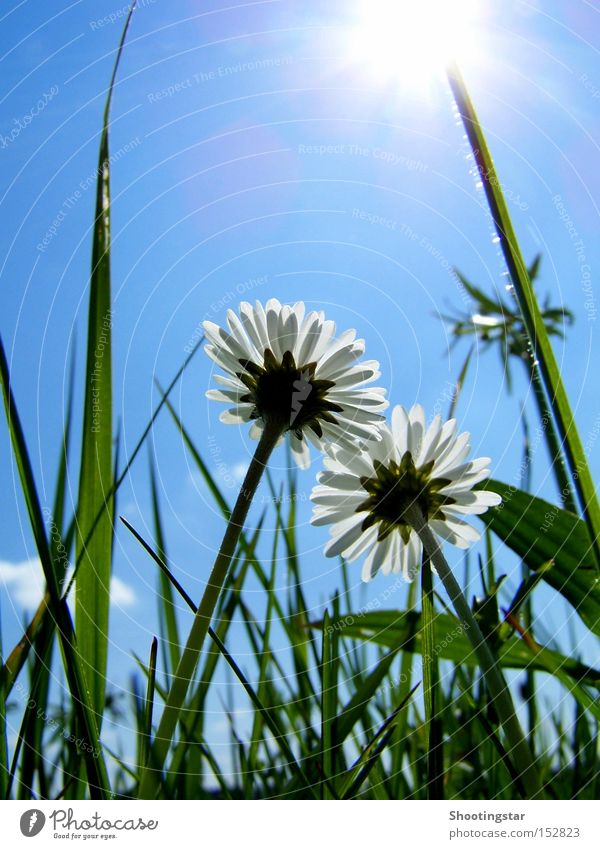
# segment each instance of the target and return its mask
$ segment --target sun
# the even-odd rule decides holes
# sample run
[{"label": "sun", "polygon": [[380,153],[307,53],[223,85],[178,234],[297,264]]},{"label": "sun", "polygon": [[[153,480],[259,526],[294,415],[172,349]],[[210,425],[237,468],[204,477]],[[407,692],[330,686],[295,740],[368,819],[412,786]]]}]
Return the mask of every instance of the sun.
[{"label": "sun", "polygon": [[462,62],[471,58],[477,46],[475,26],[481,4],[479,0],[360,0],[352,17],[345,49],[353,65],[358,65],[367,76],[378,82],[393,82],[413,90],[428,88],[435,79],[443,74],[449,62],[456,59]]}]

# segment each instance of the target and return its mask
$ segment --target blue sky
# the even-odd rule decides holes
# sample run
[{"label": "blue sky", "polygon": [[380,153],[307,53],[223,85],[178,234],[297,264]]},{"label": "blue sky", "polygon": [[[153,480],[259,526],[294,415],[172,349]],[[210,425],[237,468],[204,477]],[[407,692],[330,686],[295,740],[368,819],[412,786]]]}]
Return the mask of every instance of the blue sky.
[{"label": "blue sky", "polygon": [[[392,404],[421,402],[429,414],[447,407],[448,389],[460,370],[467,348],[451,351],[439,313],[466,308],[451,266],[488,291],[505,292],[504,267],[444,80],[433,80],[424,93],[410,73],[385,83],[374,80],[368,61],[353,61],[344,46],[354,4],[278,1],[241,4],[145,1],[134,16],[115,91],[111,138],[112,183],[115,415],[122,425],[122,455],[132,450],[158,399],[153,379],[169,382],[203,318],[223,323],[226,309],[242,299],[306,300],[366,339],[368,356],[379,359]],[[95,174],[102,109],[125,7],[107,0],[46,5],[26,0],[4,9],[1,28],[0,195],[4,221],[0,234],[0,327],[11,361],[14,384],[44,502],[50,507],[62,428],[70,348],[76,344],[80,391],[84,347]],[[594,445],[600,414],[597,375],[595,276],[600,260],[598,239],[600,62],[591,40],[598,13],[589,2],[507,2],[481,4],[477,60],[464,56],[464,73],[489,138],[525,256],[543,252],[539,291],[573,310],[577,320],[567,346],[556,349],[594,475],[600,475],[600,456]],[[192,595],[198,595],[222,531],[220,520],[168,416],[162,415],[152,437],[171,562]],[[524,401],[535,429],[534,409],[521,373],[509,398],[497,356],[477,354],[457,409],[462,428],[472,431],[474,453],[492,456],[495,476],[515,484],[521,455],[520,408]],[[124,530],[118,529],[116,568],[121,583],[112,616],[111,677],[116,687],[127,686],[132,649],[145,656],[155,626],[154,567]],[[179,385],[173,401],[231,500],[253,445],[243,430],[218,424],[218,409],[204,399],[212,369],[200,352]],[[13,571],[35,555],[5,428],[0,431],[0,467],[4,483],[0,521],[0,555],[5,583],[1,600],[3,639],[10,646],[18,637],[29,573]],[[307,498],[320,462],[316,456],[312,471],[300,474],[299,536],[309,598],[317,616],[339,582],[337,567],[320,556],[327,529],[310,529]],[[119,509],[145,536],[152,537],[146,454],[141,455],[120,495]],[[543,448],[534,456],[534,487],[543,497],[556,498]],[[359,567],[354,569],[356,600],[382,594],[384,578],[361,590]],[[564,604],[553,605],[565,646]],[[274,474],[281,477],[285,454],[274,456]],[[77,491],[77,450],[68,485]],[[255,591],[250,600],[259,614],[263,603]],[[518,572],[508,556],[503,571]]]}]

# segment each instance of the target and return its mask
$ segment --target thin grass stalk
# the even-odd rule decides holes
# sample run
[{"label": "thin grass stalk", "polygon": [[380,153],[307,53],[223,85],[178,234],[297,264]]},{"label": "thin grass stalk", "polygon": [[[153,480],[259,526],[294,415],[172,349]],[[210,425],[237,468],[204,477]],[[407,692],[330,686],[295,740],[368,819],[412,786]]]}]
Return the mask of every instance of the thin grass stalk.
[{"label": "thin grass stalk", "polygon": [[[321,799],[331,799],[335,798],[328,783],[335,778],[335,766],[334,762],[335,748],[335,723],[337,703],[337,630],[330,627],[330,616],[326,610],[323,622],[321,667],[320,671],[321,683],[321,748],[320,759],[321,781]],[[334,620],[338,618],[334,610]]]},{"label": "thin grass stalk", "polygon": [[[399,782],[403,781],[402,770],[402,762],[407,751],[405,744],[408,726],[410,702],[406,702],[406,707],[399,716],[398,722],[395,728],[390,747],[392,753],[393,777]],[[407,647],[402,652],[401,659],[399,685],[391,691],[398,702],[404,702],[412,686],[413,664],[413,652]],[[416,605],[418,584],[413,581],[408,586],[406,608],[407,612],[413,611]],[[394,798],[401,798],[398,791]]]},{"label": "thin grass stalk", "polygon": [[[158,602],[158,612],[161,623],[162,637],[163,660],[166,672],[167,686],[171,674],[177,667],[180,656],[180,642],[176,608],[170,581],[161,569],[159,573]],[[157,553],[163,563],[168,564],[161,512],[156,482],[155,466],[151,457],[149,467],[150,487]]]},{"label": "thin grass stalk", "polygon": [[[281,526],[277,518],[272,546],[271,563],[271,569],[267,591],[267,604],[265,613],[264,628],[262,634],[262,645],[256,655],[259,659],[257,694],[260,700],[264,700],[267,688],[266,684],[271,660],[271,650],[270,641],[272,621],[274,616],[273,601],[274,596],[277,564],[277,553],[279,537]],[[258,762],[258,753],[261,737],[262,722],[260,715],[257,711],[254,718],[249,753],[249,762],[255,769]]]},{"label": "thin grass stalk", "polygon": [[[524,699],[526,704],[528,721],[527,720],[528,739],[531,750],[535,755],[535,731],[537,724],[537,702],[536,697],[535,674],[533,670],[529,668],[525,672]],[[531,488],[531,476],[532,455],[528,431],[527,421],[523,413],[523,433],[524,442],[521,487],[528,492]],[[531,630],[533,619],[532,596],[530,592],[523,601],[523,616],[526,629]],[[553,439],[556,439],[553,423],[550,412],[539,407],[541,426],[549,426],[552,430]],[[522,583],[525,584],[533,578],[532,572],[526,562],[522,559],[521,566]],[[491,533],[488,528],[486,532],[486,541],[489,549],[488,560],[493,562],[493,555]],[[543,388],[537,379],[539,375],[532,373],[532,380],[537,387],[537,391],[543,393]],[[563,494],[563,504],[565,503],[564,499],[572,496],[569,487],[568,496]],[[552,456],[551,442],[549,439],[548,446]],[[559,458],[555,458],[558,464]]]},{"label": "thin grass stalk", "polygon": [[435,639],[435,617],[433,584],[430,559],[426,554],[423,558],[421,573],[422,634],[423,685],[427,739],[426,743],[427,755],[427,799],[444,799],[443,776],[443,741],[441,715],[441,695],[439,669]]},{"label": "thin grass stalk", "polygon": [[[564,459],[551,411],[549,407],[540,372],[538,367],[532,364],[524,363],[529,373],[529,377],[540,419],[540,424],[544,432],[553,470],[561,501],[565,509],[578,516],[578,511],[572,485],[565,466]],[[528,486],[522,487],[528,491]]]},{"label": "thin grass stalk", "polygon": [[219,597],[226,580],[230,564],[244,526],[249,509],[269,458],[281,434],[280,427],[267,425],[263,431],[258,445],[247,472],[227,526],[223,540],[201,601],[196,612],[190,633],[176,670],[150,755],[150,762],[142,772],[138,794],[140,798],[154,798],[160,786],[160,777],[177,726],[204,641]]},{"label": "thin grass stalk", "polygon": [[148,675],[146,695],[143,714],[143,724],[140,751],[140,764],[144,765],[147,763],[148,749],[151,739],[155,691],[157,654],[158,648],[158,640],[153,636],[148,667]]},{"label": "thin grass stalk", "polygon": [[531,348],[533,363],[538,364],[560,439],[571,473],[583,516],[588,526],[597,569],[600,573],[600,505],[593,480],[552,346],[545,328],[539,306],[517,238],[483,130],[461,73],[455,62],[448,67],[448,80],[472,150],[517,299]]},{"label": "thin grass stalk", "polygon": [[[0,799],[7,799],[8,771],[8,752],[7,742],[6,709],[5,686],[0,680]],[[3,661],[2,638],[2,622],[0,616],[0,665]]]},{"label": "thin grass stalk", "polygon": [[536,768],[529,748],[515,713],[512,699],[497,663],[481,632],[478,624],[443,554],[418,505],[414,504],[405,510],[406,519],[419,536],[423,544],[425,554],[435,568],[467,633],[479,662],[485,683],[507,737],[513,758],[521,779],[522,787],[525,795],[531,799],[541,796],[541,788]]}]

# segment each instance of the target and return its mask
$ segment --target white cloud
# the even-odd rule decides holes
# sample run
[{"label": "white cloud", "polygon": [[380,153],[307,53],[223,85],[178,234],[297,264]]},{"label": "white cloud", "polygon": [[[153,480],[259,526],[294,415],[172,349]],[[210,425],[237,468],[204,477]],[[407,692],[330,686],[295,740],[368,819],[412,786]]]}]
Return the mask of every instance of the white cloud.
[{"label": "white cloud", "polygon": [[41,600],[45,584],[39,559],[31,559],[22,562],[12,563],[5,561],[0,561],[0,583],[8,594],[11,601],[17,606],[29,610],[35,610]]},{"label": "white cloud", "polygon": [[129,607],[135,604],[137,599],[133,588],[116,576],[113,576],[111,582],[111,603],[118,607]]},{"label": "white cloud", "polygon": [[[14,563],[7,561],[0,560],[0,586],[4,589],[13,605],[33,613],[37,607],[43,595],[45,584],[43,573],[40,562],[36,557],[28,560]],[[114,575],[111,581],[111,603],[118,607],[129,607],[136,603],[136,596],[132,587]]]}]

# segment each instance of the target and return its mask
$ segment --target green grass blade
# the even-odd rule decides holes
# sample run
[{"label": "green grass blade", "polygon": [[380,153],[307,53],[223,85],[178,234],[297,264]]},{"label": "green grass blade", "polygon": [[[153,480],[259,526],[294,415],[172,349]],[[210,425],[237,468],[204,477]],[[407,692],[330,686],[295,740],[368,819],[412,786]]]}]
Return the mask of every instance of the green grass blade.
[{"label": "green grass blade", "polygon": [[335,778],[335,759],[337,703],[337,631],[329,627],[330,618],[327,611],[323,620],[322,641],[321,678],[321,798],[326,799],[334,798],[329,788],[329,783]]},{"label": "green grass blade", "polygon": [[308,780],[301,767],[298,763],[288,743],[285,730],[281,728],[275,712],[263,705],[248,680],[215,632],[209,627],[209,633],[212,639],[242,685],[254,706],[261,714],[266,725],[272,733],[275,741],[282,751],[287,760],[288,765],[306,789],[310,789],[312,794],[316,795],[313,786]]},{"label": "green grass blade", "polygon": [[473,344],[467,353],[467,354],[459,373],[456,384],[450,403],[448,411],[447,419],[455,418],[454,417],[456,409],[466,378],[475,347]]},{"label": "green grass blade", "polygon": [[483,130],[459,69],[454,63],[448,70],[449,82],[474,156],[516,295],[532,350],[532,359],[538,362],[546,391],[569,466],[584,518],[587,524],[594,554],[596,569],[600,571],[600,508],[595,487],[561,375],[513,225]]},{"label": "green grass blade", "polygon": [[[13,651],[6,668],[12,670],[11,674],[5,676],[2,669],[2,681],[10,692],[14,678],[23,667],[33,645],[35,659],[31,684],[30,697],[35,703],[35,710],[26,709],[14,749],[13,760],[6,790],[10,794],[18,759],[24,744],[20,781],[21,793],[28,799],[33,793],[34,772],[38,770],[40,783],[39,792],[42,797],[49,798],[42,754],[42,739],[45,725],[36,720],[36,711],[46,714],[52,652],[55,632],[51,619],[45,619],[44,625],[38,632],[36,627],[25,634],[26,640],[21,643],[17,655]],[[66,491],[67,467],[73,406],[75,369],[75,356],[73,348],[71,355],[69,383],[65,415],[65,422],[60,449],[49,545],[51,558],[59,585],[64,577],[68,561],[69,544],[64,544],[63,520]]]},{"label": "green grass blade", "polygon": [[423,686],[426,724],[427,778],[427,798],[432,799],[444,799],[443,776],[443,736],[440,709],[441,694],[440,689],[438,656],[435,639],[435,612],[431,565],[428,558],[424,555],[421,573],[422,636]]},{"label": "green grass blade", "polygon": [[42,601],[20,640],[14,647],[4,663],[0,672],[0,687],[2,687],[7,699],[18,676],[26,663],[28,656],[43,623],[50,619],[47,615],[50,598],[48,593],[46,592]]},{"label": "green grass blade", "polygon": [[[6,707],[5,688],[4,684],[0,681],[0,799],[4,800],[8,798],[8,791],[7,793],[9,771],[8,758],[7,736],[6,715]],[[0,613],[0,664],[3,664],[2,622]]]},{"label": "green grass blade", "polygon": [[[290,473],[288,484],[289,488],[290,506],[286,523],[283,518],[281,501],[277,500],[275,490],[270,472],[267,470],[266,478],[274,503],[277,516],[281,524],[286,551],[289,571],[294,581],[294,587],[295,619],[300,628],[305,629],[309,620],[307,603],[304,595],[302,578],[300,570],[296,541],[296,478],[295,471]],[[308,631],[309,646],[311,650],[315,666],[318,667],[320,660],[317,644],[313,637],[312,633]],[[291,458],[288,462],[289,468],[294,467]]]},{"label": "green grass blade", "polygon": [[399,650],[395,648],[383,656],[383,657],[355,690],[352,696],[340,713],[337,722],[337,730],[336,739],[338,747],[343,745],[356,723],[362,718],[377,690],[382,686],[394,660]]},{"label": "green grass blade", "polygon": [[[225,593],[216,618],[217,626],[215,631],[224,643],[234,615],[241,602],[241,592],[247,576],[251,574],[250,567],[254,549],[259,538],[264,518],[264,512],[249,542],[250,547],[248,553],[241,556],[232,566],[232,575],[235,575]],[[191,739],[202,742],[204,730],[205,704],[221,654],[213,644],[207,644],[205,662],[198,680],[198,685],[189,704],[189,720],[183,720],[186,733]],[[174,772],[181,772],[181,766],[188,757],[187,741],[183,737],[177,745],[171,767]],[[194,613],[196,607],[188,596],[184,600]],[[167,572],[168,579],[173,581],[173,576]],[[175,581],[172,586],[178,591]]]},{"label": "green grass blade", "polygon": [[[286,734],[280,727],[274,712],[270,709],[263,705],[257,694],[228,651],[219,636],[210,627],[208,633],[222,655],[231,668],[249,696],[254,706],[260,713],[264,723],[269,729],[282,750],[297,778],[301,779],[305,787],[309,784],[306,777],[297,762],[287,742]],[[122,517],[120,518],[123,523],[157,564],[176,589],[191,610],[195,613],[197,608],[193,600],[173,575],[158,555],[136,530]],[[182,717],[185,726],[188,722],[188,718],[185,711]]]},{"label": "green grass blade", "polygon": [[59,463],[53,508],[53,521],[57,533],[52,534],[50,540],[54,555],[64,554],[62,551],[56,551],[59,547],[61,539],[65,537],[64,516],[69,451],[71,442],[71,426],[74,416],[73,410],[75,382],[75,365],[76,361],[75,346],[73,346],[71,357],[69,383],[65,413],[65,423],[59,457]]},{"label": "green grass blade", "polygon": [[41,507],[24,435],[11,387],[10,376],[3,343],[0,337],[0,377],[8,426],[33,534],[47,586],[49,598],[49,608],[57,625],[63,655],[64,667],[73,705],[86,746],[81,749],[86,764],[89,788],[93,798],[107,798],[110,794],[110,787],[103,756],[99,741],[96,722],[77,651],[73,626],[68,608],[60,595],[59,586],[46,535]]},{"label": "green grass blade", "polygon": [[405,701],[400,704],[384,722],[370,741],[364,748],[356,761],[348,772],[341,784],[340,799],[349,799],[354,798],[377,762],[391,738],[400,714],[420,684],[416,684],[408,694]]},{"label": "green grass blade", "polygon": [[[405,709],[401,713],[395,728],[390,747],[392,754],[393,774],[398,782],[401,781],[401,772],[404,748],[404,740],[407,732],[409,718],[408,701]],[[392,690],[393,695],[400,702],[404,702],[412,686],[413,672],[413,655],[412,651],[404,650],[401,659],[399,685]],[[418,584],[414,581],[409,584],[406,603],[408,611],[413,611],[416,604],[418,588]],[[398,798],[400,792],[395,792],[392,798]]]},{"label": "green grass blade", "polygon": [[152,723],[154,704],[158,642],[157,638],[153,637],[150,653],[148,669],[146,699],[145,701],[142,734],[142,739],[140,749],[140,765],[146,765],[152,735]]},{"label": "green grass blade", "polygon": [[165,576],[174,586],[193,612],[196,612],[196,606],[192,599],[182,586],[173,575],[160,556],[127,520],[121,516],[120,520],[158,565]]},{"label": "green grass blade", "polygon": [[207,761],[213,774],[218,782],[222,794],[225,799],[232,800],[233,798],[231,794],[218,763],[216,759],[210,750],[206,745],[200,744],[200,750],[203,756]]},{"label": "green grass blade", "polygon": [[110,170],[109,137],[110,108],[116,76],[134,6],[132,6],[126,19],[114,65],[105,105],[99,155],[90,288],[83,424],[77,517],[78,528],[76,550],[80,565],[76,581],[76,632],[92,700],[100,727],[104,708],[106,684],[112,548],[113,435],[112,414],[112,326],[110,220]]},{"label": "green grass blade", "polygon": [[[280,522],[276,521],[271,554],[271,567],[267,592],[267,605],[265,613],[261,646],[254,655],[259,658],[258,695],[262,698],[268,676],[269,665],[272,657],[270,641],[272,623],[274,611],[273,604],[275,593],[275,587],[278,545],[280,532]],[[257,767],[258,748],[260,743],[261,719],[260,713],[255,712],[248,758],[253,770]]]},{"label": "green grass blade", "polygon": [[[164,624],[163,645],[166,644],[166,648],[164,660],[166,669],[172,674],[177,667],[180,655],[180,642],[176,608],[174,602],[171,582],[161,569],[159,576],[159,591],[158,595],[159,615]],[[168,562],[156,481],[155,468],[152,459],[150,459],[150,485],[155,534],[158,556],[166,565]]]},{"label": "green grass blade", "polygon": [[[352,640],[361,639],[386,648],[419,654],[423,651],[421,614],[416,611],[373,611],[342,618],[337,625],[341,637]],[[442,660],[448,660],[456,664],[464,664],[470,668],[479,666],[464,628],[456,616],[438,613],[434,621],[435,654]],[[498,650],[498,663],[503,668],[544,670],[545,666],[527,648],[519,638],[511,637],[502,642]],[[556,662],[571,680],[597,687],[600,683],[600,670],[583,664],[554,650],[543,648],[544,652]],[[323,624],[314,622],[312,626],[319,629]],[[332,627],[336,627],[336,623],[332,621]]]},{"label": "green grass blade", "polygon": [[540,420],[540,424],[543,430],[560,499],[565,509],[573,513],[577,514],[577,507],[572,484],[569,474],[564,462],[559,438],[538,368],[532,365],[530,369],[530,380]]},{"label": "green grass blade", "polygon": [[[48,715],[48,702],[51,679],[51,666],[52,662],[54,629],[48,639],[43,629],[37,636],[31,666],[31,689],[28,703],[26,707],[22,729],[24,749],[21,765],[20,785],[23,798],[30,799],[35,792],[34,787],[35,774],[37,770],[39,782],[39,793],[44,798],[50,798],[44,758],[44,741],[45,723],[39,721],[39,714]],[[30,703],[35,706],[30,710]]]},{"label": "green grass blade", "polygon": [[541,572],[545,581],[567,599],[590,630],[600,636],[600,586],[597,575],[587,526],[581,519],[543,500],[496,480],[490,480],[481,485],[500,494],[503,499],[501,506],[488,511],[482,518],[486,525],[507,545],[521,557],[534,572]]}]

